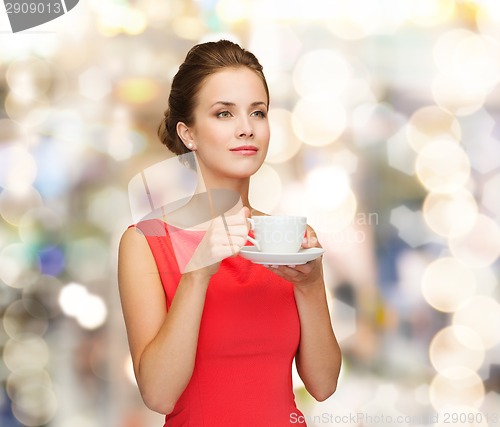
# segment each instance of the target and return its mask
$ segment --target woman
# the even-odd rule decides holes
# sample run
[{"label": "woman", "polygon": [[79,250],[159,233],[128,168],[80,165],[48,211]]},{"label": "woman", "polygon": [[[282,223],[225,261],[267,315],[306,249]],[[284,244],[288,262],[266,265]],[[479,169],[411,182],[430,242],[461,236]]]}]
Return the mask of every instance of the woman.
[{"label": "woman", "polygon": [[[165,426],[268,426],[305,425],[304,418],[295,404],[292,386],[291,369],[294,357],[298,372],[310,394],[319,401],[326,399],[335,391],[341,363],[341,353],[331,326],[320,258],[298,266],[265,266],[254,264],[237,254],[247,241],[249,216],[264,215],[252,208],[248,198],[250,178],[261,166],[266,156],[270,135],[268,119],[269,94],[262,68],[254,55],[231,42],[222,40],[198,45],[191,49],[173,80],[168,107],[158,133],[162,141],[175,155],[194,155],[199,176],[197,194],[184,206],[164,217],[142,221],[125,232],[120,243],[119,262],[119,288],[136,379],[145,404],[151,409],[166,415]],[[315,233],[309,226],[303,247],[319,246]]]}]

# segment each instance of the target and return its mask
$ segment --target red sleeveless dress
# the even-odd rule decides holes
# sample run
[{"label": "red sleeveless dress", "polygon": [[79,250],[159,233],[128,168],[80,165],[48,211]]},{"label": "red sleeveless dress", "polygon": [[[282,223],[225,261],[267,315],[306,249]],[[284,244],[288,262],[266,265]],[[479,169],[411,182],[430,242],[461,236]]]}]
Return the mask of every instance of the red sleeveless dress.
[{"label": "red sleeveless dress", "polygon": [[[300,324],[293,291],[293,285],[262,266],[253,263],[239,256],[223,260],[217,273],[212,277],[208,287],[201,323],[194,372],[185,390],[178,400],[172,413],[166,415],[164,427],[268,427],[305,426],[304,417],[296,406],[293,393],[291,366],[300,341]],[[203,237],[204,232],[180,230],[156,219],[141,221],[136,226],[146,237],[156,262],[167,299],[167,310],[170,305],[181,277],[179,265],[184,266]]]}]

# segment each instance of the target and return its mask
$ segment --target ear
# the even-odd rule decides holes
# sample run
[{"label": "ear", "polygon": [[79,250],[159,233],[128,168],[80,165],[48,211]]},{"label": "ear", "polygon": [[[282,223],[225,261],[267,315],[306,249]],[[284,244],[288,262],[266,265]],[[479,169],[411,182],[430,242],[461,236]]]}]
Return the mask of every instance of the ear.
[{"label": "ear", "polygon": [[183,142],[186,147],[192,151],[196,150],[196,146],[195,144],[193,135],[191,130],[186,124],[182,122],[178,122],[176,127],[176,131],[178,135]]}]

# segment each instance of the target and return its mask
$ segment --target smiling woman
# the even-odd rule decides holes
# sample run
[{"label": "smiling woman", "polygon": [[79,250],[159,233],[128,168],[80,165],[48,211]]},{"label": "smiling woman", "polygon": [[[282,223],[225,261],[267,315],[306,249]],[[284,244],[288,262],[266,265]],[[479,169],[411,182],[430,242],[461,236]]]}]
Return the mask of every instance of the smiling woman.
[{"label": "smiling woman", "polygon": [[[241,257],[239,253],[248,240],[248,217],[266,215],[252,208],[249,199],[250,178],[261,168],[267,153],[270,136],[268,117],[269,93],[261,66],[254,55],[228,40],[197,45],[190,51],[173,80],[167,111],[159,130],[160,139],[173,153],[183,157],[191,155],[198,174],[196,193],[183,205],[170,213],[165,207],[158,217],[150,216],[126,230],[120,242],[119,267],[119,287],[135,375],[145,404],[152,410],[166,414],[165,426],[266,426],[305,425],[304,418],[296,405],[292,385],[292,363],[294,359],[300,376],[310,394],[318,400],[324,400],[335,391],[341,363],[340,350],[331,326],[320,257],[299,266],[275,266],[268,268]],[[302,246],[306,248],[320,247],[314,231],[308,227]]]}]

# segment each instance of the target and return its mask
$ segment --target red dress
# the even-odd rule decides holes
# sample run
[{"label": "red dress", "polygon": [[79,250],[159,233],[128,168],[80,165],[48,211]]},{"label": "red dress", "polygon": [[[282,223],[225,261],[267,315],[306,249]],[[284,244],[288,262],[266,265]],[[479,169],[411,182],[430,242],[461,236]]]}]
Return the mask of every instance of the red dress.
[{"label": "red dress", "polygon": [[[292,284],[263,267],[238,256],[223,260],[217,273],[212,277],[208,287],[201,323],[194,369],[191,379],[171,414],[166,415],[164,427],[266,427],[305,426],[303,414],[296,407],[292,385],[292,362],[298,348],[300,337],[300,324]],[[167,299],[167,310],[170,305],[181,277],[179,266],[186,263],[205,233],[181,230],[166,224],[162,221],[153,219],[140,222],[137,226],[146,237],[156,262]]]}]

